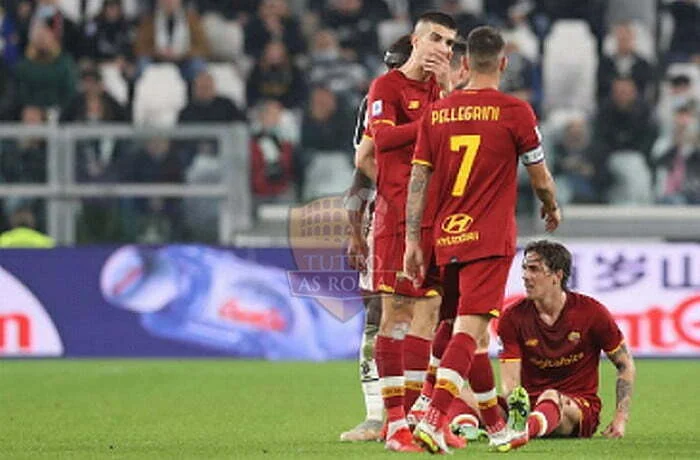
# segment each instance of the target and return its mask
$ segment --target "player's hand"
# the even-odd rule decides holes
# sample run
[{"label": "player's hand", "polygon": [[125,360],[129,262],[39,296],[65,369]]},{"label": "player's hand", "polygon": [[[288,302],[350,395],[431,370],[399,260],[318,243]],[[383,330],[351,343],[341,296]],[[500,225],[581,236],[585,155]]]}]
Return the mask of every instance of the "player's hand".
[{"label": "player's hand", "polygon": [[429,51],[424,58],[423,69],[426,72],[430,72],[434,74],[437,81],[441,88],[447,92],[451,91],[450,84],[450,65],[449,58],[444,53],[437,51]]},{"label": "player's hand", "polygon": [[347,250],[348,264],[354,269],[363,272],[366,270],[367,266],[367,262],[366,262],[369,252],[367,243],[362,237],[351,237],[349,243]]},{"label": "player's hand", "polygon": [[626,425],[626,417],[623,415],[617,414],[613,420],[605,429],[602,433],[603,436],[607,438],[620,438],[624,437]]},{"label": "player's hand", "polygon": [[425,269],[422,250],[420,246],[417,242],[407,242],[404,255],[403,272],[406,277],[413,282],[414,286],[420,286],[424,279],[425,273]]},{"label": "player's hand", "polygon": [[540,213],[541,217],[545,222],[545,230],[548,232],[552,232],[557,229],[562,219],[561,212],[559,206],[549,207],[542,205]]}]

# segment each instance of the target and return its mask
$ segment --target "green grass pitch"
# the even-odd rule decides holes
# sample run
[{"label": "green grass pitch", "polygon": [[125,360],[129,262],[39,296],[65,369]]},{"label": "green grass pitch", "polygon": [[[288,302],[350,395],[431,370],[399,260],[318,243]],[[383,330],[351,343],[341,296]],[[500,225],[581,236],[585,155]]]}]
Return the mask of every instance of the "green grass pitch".
[{"label": "green grass pitch", "polygon": [[[188,360],[16,361],[0,361],[0,459],[64,458],[69,459],[113,458],[118,459],[194,458],[263,459],[426,458],[427,454],[404,455],[385,452],[381,443],[345,444],[338,442],[338,433],[360,421],[363,411],[355,362],[315,363],[279,363],[221,360]],[[592,440],[539,440],[510,455],[519,458],[543,459],[700,458],[700,403],[696,392],[700,386],[700,360],[664,361],[638,360],[638,377],[632,415],[624,440],[607,440],[598,435]],[[602,394],[605,404],[600,430],[609,422],[614,398],[614,368],[603,361]],[[454,457],[489,458],[500,454],[487,453],[485,443],[474,443]]]}]

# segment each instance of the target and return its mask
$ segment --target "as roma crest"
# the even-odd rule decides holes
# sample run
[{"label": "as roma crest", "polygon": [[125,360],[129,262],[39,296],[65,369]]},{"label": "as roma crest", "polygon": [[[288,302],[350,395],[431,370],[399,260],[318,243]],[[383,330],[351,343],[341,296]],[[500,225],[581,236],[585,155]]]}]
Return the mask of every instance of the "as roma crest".
[{"label": "as roma crest", "polygon": [[315,298],[321,306],[342,321],[347,321],[363,309],[359,284],[359,273],[350,268],[347,262],[346,249],[350,233],[350,227],[341,195],[321,198],[297,207],[290,208],[289,225],[289,243],[297,270],[287,271],[292,295]]}]

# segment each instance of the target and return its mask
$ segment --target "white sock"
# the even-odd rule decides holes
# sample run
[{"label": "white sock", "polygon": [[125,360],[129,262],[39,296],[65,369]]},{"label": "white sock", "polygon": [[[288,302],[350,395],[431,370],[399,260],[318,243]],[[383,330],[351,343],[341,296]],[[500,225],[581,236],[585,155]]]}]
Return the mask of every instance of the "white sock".
[{"label": "white sock", "polygon": [[363,334],[362,342],[360,350],[360,375],[366,410],[366,419],[383,421],[384,415],[384,406],[376,363],[373,358],[374,350],[374,342],[375,334],[368,338],[368,334]]}]

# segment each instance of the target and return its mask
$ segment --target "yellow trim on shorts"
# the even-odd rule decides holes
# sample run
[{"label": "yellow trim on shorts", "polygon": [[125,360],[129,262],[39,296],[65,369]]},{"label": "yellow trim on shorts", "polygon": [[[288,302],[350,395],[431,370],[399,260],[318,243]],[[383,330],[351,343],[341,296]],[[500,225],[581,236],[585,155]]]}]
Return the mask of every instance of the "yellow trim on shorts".
[{"label": "yellow trim on shorts", "polygon": [[497,309],[493,309],[489,311],[489,315],[490,315],[496,318],[500,317],[501,311]]},{"label": "yellow trim on shorts", "polygon": [[433,166],[434,165],[430,162],[425,160],[419,159],[414,159],[410,162],[415,165],[419,165],[426,166],[432,168]]},{"label": "yellow trim on shorts", "polygon": [[364,133],[362,136],[363,139],[367,139],[371,140],[373,139],[371,135]]},{"label": "yellow trim on shorts", "polygon": [[429,289],[425,294],[424,298],[425,297],[426,297],[430,298],[440,296],[440,293],[435,289]]},{"label": "yellow trim on shorts", "polygon": [[515,362],[520,362],[523,360],[520,358],[505,358],[498,360],[502,363]]},{"label": "yellow trim on shorts", "polygon": [[379,292],[390,293],[395,293],[395,289],[392,287],[388,285],[384,284],[380,284],[377,288],[378,293]]}]

